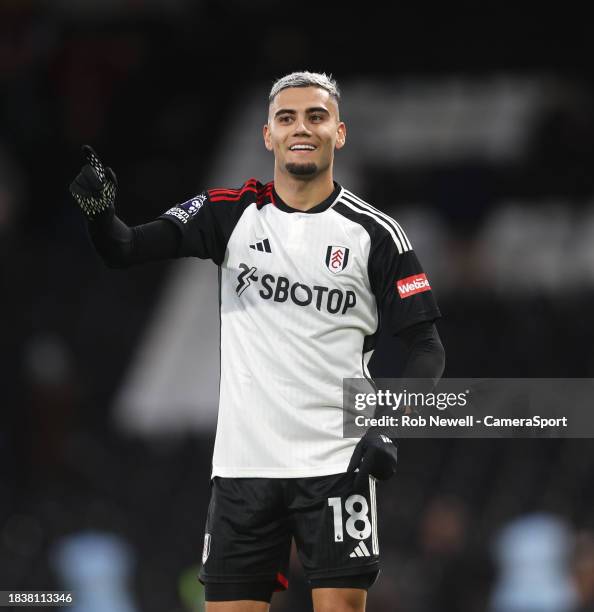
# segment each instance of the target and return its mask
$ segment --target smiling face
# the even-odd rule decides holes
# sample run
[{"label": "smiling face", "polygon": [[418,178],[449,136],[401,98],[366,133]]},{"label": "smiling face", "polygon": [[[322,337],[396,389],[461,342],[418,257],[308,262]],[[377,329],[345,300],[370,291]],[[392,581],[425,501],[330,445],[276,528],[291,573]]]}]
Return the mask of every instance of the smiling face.
[{"label": "smiling face", "polygon": [[331,171],[334,157],[334,150],[344,146],[346,135],[346,125],[339,120],[338,106],[335,100],[326,90],[316,87],[294,87],[281,90],[270,104],[268,121],[263,130],[266,149],[274,152],[276,170],[304,180],[311,180],[325,172]]}]

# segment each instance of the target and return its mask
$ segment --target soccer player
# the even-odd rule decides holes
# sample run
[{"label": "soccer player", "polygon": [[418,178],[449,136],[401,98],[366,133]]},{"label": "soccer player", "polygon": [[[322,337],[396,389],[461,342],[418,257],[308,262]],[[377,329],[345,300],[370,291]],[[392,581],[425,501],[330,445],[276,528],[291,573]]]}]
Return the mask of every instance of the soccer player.
[{"label": "soccer player", "polygon": [[220,267],[221,367],[219,414],[212,469],[211,498],[206,525],[201,574],[209,612],[259,612],[268,610],[273,592],[287,587],[287,564],[293,538],[311,588],[315,612],[365,610],[366,594],[379,572],[379,539],[377,531],[376,479],[386,479],[395,472],[398,447],[382,430],[368,430],[360,440],[343,437],[343,379],[368,377],[367,365],[380,329],[399,336],[408,349],[403,377],[440,379],[445,355],[434,325],[440,314],[427,279],[400,224],[333,180],[334,153],[346,143],[346,127],[339,114],[340,95],[335,81],[322,73],[296,72],[275,81],[269,96],[268,119],[263,128],[264,145],[274,156],[274,180],[265,184],[251,177],[239,189],[211,188],[167,210],[156,221],[130,228],[115,215],[116,176],[110,168],[105,169],[90,147],[84,148],[88,161],[71,185],[71,192],[87,217],[92,242],[108,266],[117,267],[175,257],[210,258]]}]

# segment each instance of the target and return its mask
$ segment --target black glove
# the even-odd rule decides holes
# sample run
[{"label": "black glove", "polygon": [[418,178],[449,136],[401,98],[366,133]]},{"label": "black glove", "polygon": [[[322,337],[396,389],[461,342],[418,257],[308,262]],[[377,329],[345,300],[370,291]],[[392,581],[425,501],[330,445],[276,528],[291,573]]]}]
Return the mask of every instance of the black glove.
[{"label": "black glove", "polygon": [[374,430],[369,430],[359,441],[355,448],[346,472],[354,472],[358,468],[353,487],[357,490],[363,490],[366,486],[369,475],[381,480],[389,479],[396,471],[397,457],[397,444],[387,436]]},{"label": "black glove", "polygon": [[81,171],[70,185],[70,192],[88,220],[92,220],[105,211],[114,211],[114,204],[117,187],[117,180],[115,174],[111,168],[105,168],[91,147],[85,144],[82,149],[87,161]]}]

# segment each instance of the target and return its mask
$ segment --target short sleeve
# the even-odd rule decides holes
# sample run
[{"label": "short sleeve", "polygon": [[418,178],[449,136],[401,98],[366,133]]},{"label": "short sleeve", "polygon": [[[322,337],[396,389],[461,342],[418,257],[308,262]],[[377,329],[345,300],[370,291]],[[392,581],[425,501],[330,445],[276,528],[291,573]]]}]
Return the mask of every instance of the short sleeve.
[{"label": "short sleeve", "polygon": [[202,192],[185,202],[176,205],[168,210],[159,217],[175,224],[182,236],[178,257],[192,256],[204,259],[210,259],[219,266],[223,263],[229,240],[235,228],[246,209],[251,205],[258,205],[266,191],[264,186],[254,178],[250,178],[238,189],[210,189]]},{"label": "short sleeve", "polygon": [[381,329],[395,335],[400,331],[417,323],[435,320],[441,316],[431,285],[408,239],[401,227],[397,225],[399,231],[397,235],[385,230],[377,233],[372,241],[369,262],[369,274],[372,287],[378,306]]},{"label": "short sleeve", "polygon": [[204,259],[211,259],[217,263],[222,261],[221,250],[223,254],[226,247],[212,204],[209,199],[208,193],[205,191],[184,202],[176,205],[169,209],[158,218],[173,222],[181,233],[182,238],[178,255],[182,257],[187,256],[193,256]]},{"label": "short sleeve", "polygon": [[[174,223],[181,233],[182,237],[178,257],[185,257],[191,256],[211,260],[218,265],[222,265],[230,237],[247,206],[254,202],[254,198],[235,196],[231,194],[223,196],[211,196],[210,191],[204,191],[185,202],[172,207],[159,217]],[[243,192],[233,192],[248,195],[247,189]]]}]

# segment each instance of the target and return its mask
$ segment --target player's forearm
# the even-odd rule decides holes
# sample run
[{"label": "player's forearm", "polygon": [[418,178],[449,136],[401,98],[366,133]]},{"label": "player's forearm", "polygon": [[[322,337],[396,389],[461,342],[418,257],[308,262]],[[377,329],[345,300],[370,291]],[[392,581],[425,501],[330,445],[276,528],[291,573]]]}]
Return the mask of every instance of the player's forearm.
[{"label": "player's forearm", "polygon": [[97,251],[107,266],[114,268],[124,268],[135,264],[171,258],[175,257],[179,250],[180,235],[174,225],[164,220],[158,220],[145,224],[133,227],[129,227],[111,211],[107,211],[88,224],[90,237]]},{"label": "player's forearm", "polygon": [[[389,390],[397,394],[404,390],[416,392],[427,392],[432,390],[441,377],[445,364],[445,352],[435,326],[432,322],[423,322],[401,331],[398,335],[406,350],[406,362],[401,376]],[[392,425],[394,416],[393,407],[387,403],[377,405],[374,416],[380,424],[370,427],[358,443],[351,458],[347,471],[352,472],[358,470],[354,486],[359,489],[370,475],[380,479],[387,479],[396,471],[397,457],[397,443],[399,432],[397,425]],[[403,406],[405,414],[411,412],[410,407]]]},{"label": "player's forearm", "polygon": [[401,333],[400,338],[404,343],[407,349],[407,358],[401,377],[406,380],[415,379],[433,380],[433,387],[437,384],[443,373],[445,365],[445,351],[434,323],[422,323]]},{"label": "player's forearm", "polygon": [[[445,352],[435,325],[431,322],[423,322],[401,331],[398,335],[399,340],[403,344],[406,360],[399,378],[392,381],[389,390],[394,393],[399,394],[406,390],[409,393],[427,393],[432,391],[442,375],[445,367]],[[377,406],[374,417],[378,418],[394,416],[391,405]],[[388,427],[382,427],[377,430],[393,439],[398,438],[398,431]],[[406,415],[413,411],[412,407],[403,406],[403,410]]]}]

